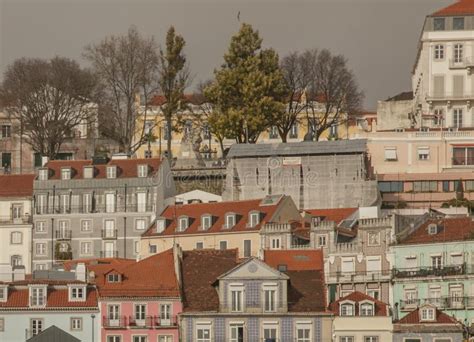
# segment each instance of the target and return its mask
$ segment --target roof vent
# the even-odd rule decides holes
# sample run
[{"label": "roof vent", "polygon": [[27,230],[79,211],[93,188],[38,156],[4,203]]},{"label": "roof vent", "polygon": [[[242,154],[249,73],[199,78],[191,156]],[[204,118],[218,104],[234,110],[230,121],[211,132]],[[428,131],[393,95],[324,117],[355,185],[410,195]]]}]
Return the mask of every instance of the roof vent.
[{"label": "roof vent", "polygon": [[94,156],[92,159],[93,166],[94,165],[103,165],[107,164],[109,160],[107,156]]}]

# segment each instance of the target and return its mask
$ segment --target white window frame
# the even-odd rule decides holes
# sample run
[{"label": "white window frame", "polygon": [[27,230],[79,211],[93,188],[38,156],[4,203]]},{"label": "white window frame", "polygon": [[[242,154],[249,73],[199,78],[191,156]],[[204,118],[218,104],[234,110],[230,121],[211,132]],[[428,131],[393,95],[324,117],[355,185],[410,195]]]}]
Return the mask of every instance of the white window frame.
[{"label": "white window frame", "polygon": [[81,232],[91,232],[92,230],[92,220],[90,219],[84,219],[82,220],[81,221]]},{"label": "white window frame", "polygon": [[397,149],[396,147],[385,147],[384,150],[384,160],[387,161],[396,161],[398,160]]},{"label": "white window frame", "polygon": [[146,164],[141,164],[137,166],[137,175],[139,178],[143,178],[148,177],[148,165]]},{"label": "white window frame", "polygon": [[[80,254],[84,256],[89,256],[93,254],[92,252],[92,248],[93,244],[92,241],[80,241]],[[85,246],[88,245],[89,247],[89,249],[82,247]]]},{"label": "white window frame", "polygon": [[[342,317],[348,317],[355,316],[355,303],[351,301],[344,301],[340,303],[340,310],[339,315]],[[350,310],[347,309],[350,308]]]},{"label": "white window frame", "polygon": [[46,221],[36,221],[35,224],[35,232],[38,233],[46,233]]},{"label": "white window frame", "polygon": [[[219,250],[227,250],[228,248],[228,241],[226,240],[220,240],[219,243]],[[225,248],[221,248],[223,247],[223,244],[225,244]]]},{"label": "white window frame", "polygon": [[445,52],[445,46],[442,44],[436,44],[434,47],[434,60],[444,60]]},{"label": "white window frame", "polygon": [[428,147],[422,146],[424,147],[418,147],[417,150],[418,160],[422,161],[426,161],[430,159],[430,148]]},{"label": "white window frame", "polygon": [[270,249],[275,250],[283,249],[282,248],[281,237],[272,237],[270,241]]},{"label": "white window frame", "polygon": [[[145,231],[146,229],[146,219],[144,218],[139,218],[135,219],[135,230],[141,231]],[[140,221],[140,225],[139,223]]]},{"label": "white window frame", "polygon": [[182,216],[178,218],[178,230],[179,232],[183,232],[187,229],[189,228],[189,217],[187,216]]},{"label": "white window frame", "polygon": [[[263,299],[262,297],[263,303],[263,308],[264,312],[276,312],[278,307],[278,284],[274,283],[270,284],[264,284],[262,285]],[[267,296],[267,291],[269,294],[269,296]]]},{"label": "white window frame", "polygon": [[340,336],[339,338],[339,342],[354,342],[354,336]]},{"label": "white window frame", "polygon": [[[295,338],[296,342],[311,342],[314,340],[312,339],[313,333],[313,326],[311,322],[296,322],[295,327]],[[309,337],[299,337],[297,333],[301,330],[305,331],[309,329]]]},{"label": "white window frame", "polygon": [[42,318],[31,318],[30,321],[30,327],[32,335],[35,336],[42,332],[44,329],[44,319]]},{"label": "white window frame", "polygon": [[[35,244],[35,255],[38,256],[46,256],[47,254],[47,252],[46,243],[42,242],[38,242],[36,243]],[[41,246],[43,247],[40,247]]]},{"label": "white window frame", "polygon": [[461,63],[463,62],[464,48],[463,44],[458,43],[453,46],[453,62],[456,63]]},{"label": "white window frame", "polygon": [[46,168],[41,168],[43,169],[39,169],[38,174],[38,180],[43,181],[44,181],[48,180],[49,176],[49,170]]},{"label": "white window frame", "polygon": [[317,246],[320,247],[326,247],[327,245],[327,240],[328,236],[325,234],[319,234],[321,235],[317,235]]},{"label": "white window frame", "polygon": [[69,286],[69,301],[75,302],[80,301],[85,301],[86,297],[86,286]]},{"label": "white window frame", "polygon": [[229,291],[230,305],[229,307],[231,312],[243,312],[244,310],[244,305],[245,301],[244,298],[244,294],[245,290],[243,284],[229,284]]},{"label": "white window frame", "polygon": [[436,318],[436,309],[432,307],[423,307],[425,308],[420,308],[420,321],[424,322],[425,321],[434,321]]},{"label": "white window frame", "polygon": [[0,285],[0,302],[6,302],[8,298],[8,286],[6,285]]},{"label": "white window frame", "polygon": [[252,228],[256,227],[260,222],[260,212],[256,212],[254,211],[249,213],[249,227]]},{"label": "white window frame", "polygon": [[229,229],[235,226],[236,222],[236,214],[232,213],[227,213],[229,214],[226,214],[225,224],[225,228]]},{"label": "white window frame", "polygon": [[71,331],[82,331],[83,329],[83,321],[81,317],[71,317],[70,320],[70,325]]},{"label": "white window frame", "polygon": [[23,242],[23,233],[20,231],[14,231],[10,233],[10,244],[13,245],[21,245]]},{"label": "white window frame", "polygon": [[[365,317],[370,316],[374,316],[375,314],[375,305],[373,302],[369,301],[363,301],[359,303],[359,316],[363,316]],[[369,308],[369,310],[365,309],[368,308]]]},{"label": "white window frame", "polygon": [[45,307],[47,303],[47,286],[30,286],[30,292],[29,290],[30,300],[30,307]]},{"label": "white window frame", "polygon": [[62,167],[61,170],[61,180],[70,180],[72,176],[72,171],[70,167]]},{"label": "white window frame", "polygon": [[[212,334],[211,324],[209,323],[199,323],[199,321],[196,325],[195,331],[196,335],[196,342],[211,342],[213,337]],[[205,336],[199,337],[199,331],[206,331],[208,332],[208,336],[206,338]]]},{"label": "white window frame", "polygon": [[106,178],[109,179],[113,179],[117,178],[117,167],[114,165],[110,165],[106,167]]},{"label": "white window frame", "polygon": [[212,225],[212,216],[208,214],[205,214],[201,216],[201,229],[204,230],[208,230]]}]

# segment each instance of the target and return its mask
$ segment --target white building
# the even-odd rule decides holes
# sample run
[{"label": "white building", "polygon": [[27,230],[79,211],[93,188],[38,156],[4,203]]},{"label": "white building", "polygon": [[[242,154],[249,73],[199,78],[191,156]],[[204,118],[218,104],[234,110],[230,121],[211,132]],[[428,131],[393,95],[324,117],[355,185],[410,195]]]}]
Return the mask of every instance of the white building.
[{"label": "white building", "polygon": [[0,241],[2,241],[2,245],[0,249],[0,265],[24,266],[27,273],[31,271],[31,254],[32,214],[31,207],[34,175],[0,175]]},{"label": "white building", "polygon": [[201,203],[207,203],[222,202],[222,196],[218,195],[208,192],[200,190],[193,190],[183,193],[179,194],[175,196],[175,200],[176,204],[180,204]]},{"label": "white building", "polygon": [[426,17],[423,27],[412,77],[413,99],[413,112],[417,127],[442,127],[455,129],[474,126],[474,78],[470,73],[474,65],[474,0],[460,0],[454,4],[440,10]]}]

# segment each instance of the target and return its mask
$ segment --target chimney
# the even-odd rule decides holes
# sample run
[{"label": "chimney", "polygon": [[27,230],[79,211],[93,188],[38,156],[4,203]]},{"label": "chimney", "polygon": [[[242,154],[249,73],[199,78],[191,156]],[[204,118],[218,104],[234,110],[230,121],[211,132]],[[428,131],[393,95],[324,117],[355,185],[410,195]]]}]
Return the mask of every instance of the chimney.
[{"label": "chimney", "polygon": [[46,167],[44,166],[48,163],[49,159],[47,156],[43,156],[42,155],[41,160],[42,167]]},{"label": "chimney", "polygon": [[84,283],[87,279],[86,278],[86,267],[84,263],[78,263],[75,270],[76,274],[76,280],[83,281]]},{"label": "chimney", "polygon": [[13,281],[18,281],[25,280],[25,267],[23,266],[15,266],[15,267],[13,270]]}]

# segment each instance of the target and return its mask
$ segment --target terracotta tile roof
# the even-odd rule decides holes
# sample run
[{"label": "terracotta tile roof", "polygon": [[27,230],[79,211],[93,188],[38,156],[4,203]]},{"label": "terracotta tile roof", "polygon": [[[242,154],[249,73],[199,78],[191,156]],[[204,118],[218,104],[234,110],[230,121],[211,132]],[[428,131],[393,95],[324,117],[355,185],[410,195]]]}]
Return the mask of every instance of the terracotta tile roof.
[{"label": "terracotta tile roof", "polygon": [[[252,200],[222,202],[206,203],[198,203],[168,206],[159,217],[167,219],[167,225],[164,231],[158,235],[156,232],[156,221],[142,236],[155,236],[178,235],[226,232],[251,231],[259,231],[262,226],[267,222],[271,222],[276,211],[279,206],[287,196],[283,196],[276,204],[268,205],[261,205],[262,199]],[[246,227],[249,220],[249,213],[255,210],[261,213],[261,222],[254,227]],[[178,220],[181,216],[187,216],[189,219],[189,226],[185,231],[181,232],[176,231]],[[212,226],[206,230],[201,229],[201,216],[207,214],[212,215]],[[236,224],[231,228],[225,228],[225,214],[232,213],[236,214]]]},{"label": "terracotta tile roof", "polygon": [[307,270],[301,271],[288,271],[284,273],[290,277],[288,289],[288,310],[291,312],[322,312],[326,311],[326,294],[324,276],[323,271]]},{"label": "terracotta tile roof", "polygon": [[[98,306],[98,298],[96,289],[89,286],[87,289],[87,293],[86,300],[82,302],[78,301],[69,301],[69,292],[67,287],[62,287],[58,288],[58,286],[53,287],[49,286],[47,290],[47,299],[46,308],[52,309],[55,308],[90,308]],[[29,307],[29,288],[20,287],[16,284],[8,288],[8,298],[6,302],[0,302],[0,309],[27,308]]]},{"label": "terracotta tile roof", "polygon": [[474,14],[474,1],[470,0],[460,0],[455,3],[437,11],[430,16],[445,16],[466,15],[470,15]]},{"label": "terracotta tile roof", "polygon": [[33,181],[36,175],[32,174],[23,174],[21,175],[0,175],[0,197],[27,197],[32,196],[33,192]]},{"label": "terracotta tile roof", "polygon": [[228,250],[202,250],[184,251],[183,254],[182,266],[183,292],[184,311],[204,312],[209,311],[217,311],[219,307],[219,300],[217,292],[213,284],[219,276],[230,270],[238,265],[238,249],[230,249]]},{"label": "terracotta tile roof", "polygon": [[[453,241],[474,240],[474,224],[470,217],[456,217],[454,218],[432,219],[428,220],[412,233],[400,242],[398,243],[399,245],[420,244],[427,244]],[[437,224],[438,228],[438,232],[435,234],[430,234],[428,227],[431,224]]]},{"label": "terracotta tile roof", "polygon": [[93,160],[56,160],[50,161],[45,165],[52,173],[48,179],[60,179],[61,175],[61,167],[71,167],[73,172],[72,171],[71,179],[83,179],[83,168],[86,166],[94,166],[94,178],[106,178],[106,167],[115,165],[117,168],[117,178],[133,178],[138,177],[138,165],[145,164],[149,165],[148,175],[151,175],[159,169],[161,162],[160,158],[152,158],[148,159],[112,159],[106,164],[99,164],[93,165]]},{"label": "terracotta tile roof", "polygon": [[348,295],[337,300],[337,301],[330,303],[329,309],[337,316],[338,316],[340,312],[339,308],[341,303],[347,300],[351,301],[355,303],[355,315],[358,316],[359,314],[359,303],[368,300],[375,304],[375,316],[389,316],[388,304],[385,303],[363,293],[356,291]]},{"label": "terracotta tile roof", "polygon": [[345,219],[351,215],[359,209],[357,208],[334,208],[332,209],[309,209],[304,211],[308,213],[312,216],[321,218],[321,221],[333,221],[338,223]]},{"label": "terracotta tile roof", "polygon": [[[120,262],[112,263],[107,266],[103,264],[99,265],[89,265],[88,268],[96,273],[95,282],[101,297],[180,297],[180,292],[178,282],[175,272],[173,250],[168,250],[131,264],[127,262]],[[108,283],[106,275],[111,272],[116,272],[120,274],[122,279],[120,282]]]},{"label": "terracotta tile roof", "polygon": [[457,320],[454,318],[437,309],[436,310],[436,320],[432,321],[420,321],[420,314],[419,312],[420,308],[418,308],[413,311],[409,313],[401,319],[396,322],[398,324],[458,324]]},{"label": "terracotta tile roof", "polygon": [[302,271],[313,270],[324,271],[324,265],[323,254],[322,250],[264,250],[264,262],[277,270],[279,265],[286,265],[289,272],[290,271]]},{"label": "terracotta tile roof", "polygon": [[136,259],[112,258],[90,258],[86,259],[80,259],[68,260],[63,263],[64,268],[67,272],[74,268],[80,263],[84,263],[89,270],[94,270],[94,267],[102,268],[106,269],[111,267],[111,265],[118,265],[127,264],[127,265],[136,263]]}]

